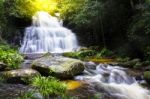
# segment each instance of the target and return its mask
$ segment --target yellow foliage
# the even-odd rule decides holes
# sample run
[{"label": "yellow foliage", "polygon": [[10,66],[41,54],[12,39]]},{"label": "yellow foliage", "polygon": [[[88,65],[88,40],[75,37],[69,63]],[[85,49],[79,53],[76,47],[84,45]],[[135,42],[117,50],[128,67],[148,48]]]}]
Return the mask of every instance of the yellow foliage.
[{"label": "yellow foliage", "polygon": [[88,59],[86,60],[91,61],[97,63],[114,63],[112,59],[108,59],[102,58],[99,59],[95,58],[91,58],[93,59]]},{"label": "yellow foliage", "polygon": [[67,89],[69,90],[73,90],[78,88],[82,85],[81,82],[73,80],[64,81],[67,83]]}]

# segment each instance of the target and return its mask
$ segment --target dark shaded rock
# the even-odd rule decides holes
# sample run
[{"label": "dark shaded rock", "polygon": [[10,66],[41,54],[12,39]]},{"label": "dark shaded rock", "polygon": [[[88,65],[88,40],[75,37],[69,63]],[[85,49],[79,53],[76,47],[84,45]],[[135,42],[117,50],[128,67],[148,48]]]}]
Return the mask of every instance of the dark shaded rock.
[{"label": "dark shaded rock", "polygon": [[131,69],[127,69],[127,71],[126,71],[128,75],[133,76],[131,77],[135,77],[136,80],[142,80],[143,78],[142,79],[143,71]]},{"label": "dark shaded rock", "polygon": [[90,69],[95,70],[97,65],[98,64],[96,64],[93,62],[85,62],[85,67],[86,69]]},{"label": "dark shaded rock", "polygon": [[149,84],[150,82],[150,71],[145,71],[144,74],[144,78]]},{"label": "dark shaded rock", "polygon": [[43,75],[50,76],[54,76],[62,79],[69,78],[70,78],[80,73],[84,70],[84,63],[82,61],[75,59],[63,57],[53,57],[50,55],[46,55],[48,56],[45,56],[41,58],[37,59],[34,62],[33,60],[32,67],[32,68],[37,70],[38,71]]},{"label": "dark shaded rock", "polygon": [[8,66],[2,62],[0,62],[0,71],[2,71]]},{"label": "dark shaded rock", "polygon": [[19,96],[23,94],[21,93],[24,93],[28,91],[30,88],[31,90],[31,86],[28,86],[20,84],[1,84],[0,87],[0,99],[18,99]]},{"label": "dark shaded rock", "polygon": [[35,71],[37,70],[29,69],[20,69],[16,70],[12,70],[8,71],[0,72],[0,77],[2,77],[9,83],[15,83],[13,84],[20,83],[25,83],[25,84],[30,82],[31,81],[33,77],[40,75],[39,72]]}]

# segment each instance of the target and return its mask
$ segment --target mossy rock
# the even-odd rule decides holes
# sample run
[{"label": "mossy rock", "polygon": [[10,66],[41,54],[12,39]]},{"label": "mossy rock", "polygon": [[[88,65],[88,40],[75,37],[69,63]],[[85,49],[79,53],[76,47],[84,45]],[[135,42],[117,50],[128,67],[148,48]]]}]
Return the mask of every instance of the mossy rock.
[{"label": "mossy rock", "polygon": [[133,68],[138,68],[143,65],[139,62],[142,60],[138,59],[134,59],[129,61],[123,62],[119,62],[119,65],[124,67]]},{"label": "mossy rock", "polygon": [[44,56],[44,57],[37,59],[34,61],[33,60],[32,67],[32,68],[37,70],[38,71],[43,75],[48,76],[52,76],[62,79],[70,78],[80,73],[84,70],[84,63],[82,61],[75,59],[63,57],[56,57],[48,56]]},{"label": "mossy rock", "polygon": [[32,69],[16,69],[18,70],[13,70],[0,72],[0,77],[4,78],[8,83],[14,83],[15,84],[20,83],[27,84],[31,82],[32,78],[40,75],[41,74],[37,71]]},{"label": "mossy rock", "polygon": [[150,71],[145,71],[144,74],[144,78],[149,84],[150,82]]}]

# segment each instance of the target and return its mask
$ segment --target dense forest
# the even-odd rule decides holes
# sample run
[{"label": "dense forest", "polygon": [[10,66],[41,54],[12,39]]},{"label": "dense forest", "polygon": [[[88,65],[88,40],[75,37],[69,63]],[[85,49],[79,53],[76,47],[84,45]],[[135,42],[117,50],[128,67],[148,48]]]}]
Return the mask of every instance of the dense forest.
[{"label": "dense forest", "polygon": [[[0,0],[0,61],[8,66],[8,70],[18,69],[23,60],[27,58],[31,59],[36,56],[27,56],[21,53],[19,53],[19,49],[23,43],[23,39],[25,35],[25,31],[26,27],[30,27],[33,23],[33,17],[37,11],[44,11],[57,18],[58,20],[63,22],[63,26],[71,30],[77,37],[80,48],[78,52],[73,52],[63,53],[64,57],[69,57],[79,59],[83,61],[92,61],[97,63],[115,61],[119,62],[119,65],[129,68],[139,70],[143,70],[142,75],[146,75],[149,83],[150,79],[150,73],[149,69],[150,59],[150,0]],[[62,94],[66,90],[66,86],[61,82],[54,78],[38,77],[33,80],[33,85],[40,87],[41,92],[47,99],[47,94],[51,93],[58,94]],[[46,87],[53,87],[52,92],[50,90],[44,89]],[[42,86],[38,83],[44,83],[48,86]],[[61,98],[64,99],[73,99],[71,98]],[[0,63],[0,71],[1,69],[1,62]],[[107,98],[110,99],[117,99],[115,98]],[[148,98],[140,98],[143,99],[150,99]],[[143,72],[148,71],[146,74]],[[33,65],[37,65],[35,62]],[[99,99],[98,97],[94,99]],[[78,61],[81,66],[80,62]]]},{"label": "dense forest", "polygon": [[[27,26],[31,24],[31,17],[36,11],[41,10],[47,11],[53,15],[56,13],[60,13],[60,17],[64,22],[64,26],[65,26],[73,30],[77,34],[80,44],[84,46],[96,46],[105,47],[111,50],[115,51],[115,53],[122,55],[126,55],[132,57],[138,57],[142,59],[148,59],[150,50],[149,45],[150,45],[149,36],[150,38],[149,31],[149,17],[150,1],[148,0],[91,0],[54,0],[50,7],[38,6],[38,4],[35,4],[36,0],[0,0],[0,7],[1,9],[0,14],[1,38],[13,44],[13,39],[15,39],[15,35],[19,35],[23,36],[23,29]],[[40,0],[39,3],[40,5]]]}]

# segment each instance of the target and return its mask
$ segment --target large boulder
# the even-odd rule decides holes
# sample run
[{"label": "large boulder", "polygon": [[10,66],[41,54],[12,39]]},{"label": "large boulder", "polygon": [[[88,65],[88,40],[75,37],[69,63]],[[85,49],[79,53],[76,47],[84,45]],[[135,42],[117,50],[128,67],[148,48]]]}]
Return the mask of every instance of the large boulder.
[{"label": "large boulder", "polygon": [[16,69],[18,70],[13,70],[0,72],[0,77],[4,79],[9,83],[16,83],[14,84],[19,83],[26,83],[26,84],[31,82],[32,78],[36,76],[39,76],[41,74],[37,71],[32,69]]},{"label": "large boulder", "polygon": [[50,55],[47,55],[43,57],[38,59],[34,60],[32,64],[32,68],[37,70],[38,71],[43,75],[48,76],[52,76],[62,79],[70,78],[80,73],[84,70],[84,63],[81,61],[76,59],[68,58],[60,56],[54,57]]}]

